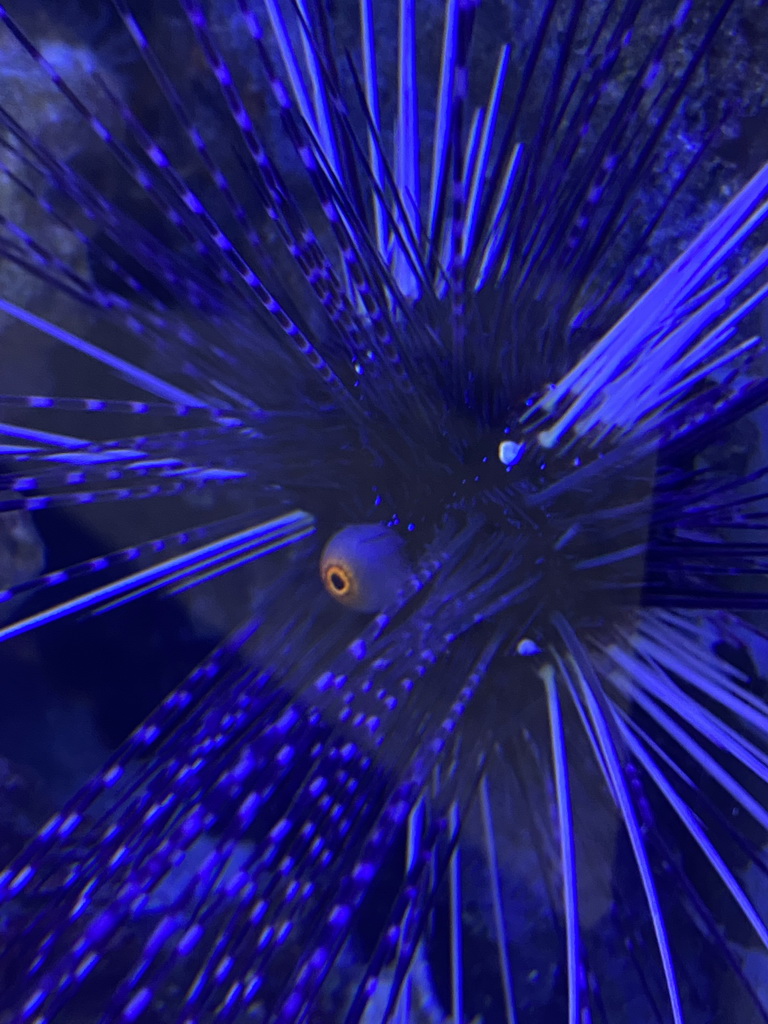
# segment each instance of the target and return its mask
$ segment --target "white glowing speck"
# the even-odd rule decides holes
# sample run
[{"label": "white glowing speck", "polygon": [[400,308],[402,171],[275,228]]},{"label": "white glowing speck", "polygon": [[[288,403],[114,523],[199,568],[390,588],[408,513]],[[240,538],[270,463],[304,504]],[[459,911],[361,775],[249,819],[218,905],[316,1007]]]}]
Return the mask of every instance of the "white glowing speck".
[{"label": "white glowing speck", "polygon": [[498,456],[499,460],[503,465],[508,466],[513,465],[519,461],[524,451],[524,444],[518,443],[508,440],[503,440],[498,447]]}]

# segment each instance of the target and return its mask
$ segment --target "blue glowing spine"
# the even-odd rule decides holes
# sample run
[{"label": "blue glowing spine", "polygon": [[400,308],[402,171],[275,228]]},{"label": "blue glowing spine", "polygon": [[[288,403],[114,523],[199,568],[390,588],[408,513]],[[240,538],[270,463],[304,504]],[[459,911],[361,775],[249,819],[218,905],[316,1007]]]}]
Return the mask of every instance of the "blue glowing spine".
[{"label": "blue glowing spine", "polygon": [[[266,4],[269,34],[245,0],[241,18],[267,73],[281,123],[313,185],[324,228],[316,234],[271,160],[198,4],[182,4],[239,132],[263,207],[329,325],[318,338],[276,296],[256,255],[267,243],[205,143],[126,5],[117,8],[221,197],[230,228],[222,225],[128,108],[112,95],[121,120],[145,156],[139,158],[66,85],[3,10],[3,21],[194,252],[195,260],[173,255],[41,147],[8,115],[5,123],[41,178],[123,240],[126,251],[197,309],[216,309],[223,290],[236,348],[183,328],[117,264],[131,301],[97,288],[19,230],[15,257],[76,299],[100,308],[135,337],[139,354],[134,364],[5,302],[2,309],[102,361],[161,402],[86,401],[78,411],[165,418],[166,431],[102,443],[8,427],[4,510],[155,497],[194,488],[252,486],[257,499],[247,516],[158,539],[38,580],[43,588],[193,543],[193,548],[3,629],[4,637],[88,607],[109,607],[160,585],[178,586],[308,538],[313,516],[285,507],[292,481],[347,435],[335,419],[308,455],[303,445],[331,406],[366,440],[385,424],[416,440],[444,411],[443,391],[462,393],[484,427],[496,421],[527,357],[498,324],[483,347],[471,344],[475,296],[498,288],[499,321],[537,294],[558,295],[557,276],[588,282],[628,216],[625,181],[642,180],[689,81],[731,5],[722,4],[680,78],[664,71],[664,57],[687,16],[683,5],[624,90],[621,113],[593,140],[589,120],[625,46],[640,4],[624,4],[612,29],[600,22],[589,40],[583,74],[566,60],[586,4],[569,4],[560,55],[541,103],[540,126],[527,147],[517,145],[526,95],[560,4],[546,6],[512,110],[500,113],[511,62],[503,49],[485,105],[469,115],[466,65],[477,4],[447,0],[427,198],[422,205],[414,2],[400,2],[394,160],[388,160],[378,87],[373,4],[360,3],[362,63],[353,88],[366,102],[361,132],[346,109],[322,9]],[[37,910],[18,936],[30,973],[14,1008],[19,1020],[52,1021],[114,954],[110,946],[134,923],[139,948],[100,1012],[112,1022],[172,1013],[174,1019],[227,1021],[264,1008],[271,1021],[304,1021],[314,1011],[369,892],[399,842],[406,847],[406,866],[345,1013],[351,1024],[383,987],[382,1021],[405,1012],[412,970],[441,879],[450,890],[451,1017],[464,1021],[461,842],[463,822],[479,813],[504,1016],[516,1020],[514,966],[503,905],[493,786],[505,767],[485,718],[468,726],[494,663],[524,638],[530,622],[513,618],[542,580],[517,550],[499,561],[476,517],[437,528],[399,600],[362,627],[351,622],[319,636],[311,624],[323,607],[302,582],[232,638],[149,718],[108,766],[0,877],[2,898],[56,892],[56,923]],[[563,519],[562,548],[582,526],[583,509],[564,512],[560,501],[761,404],[767,386],[749,373],[760,343],[735,332],[764,296],[767,255],[748,246],[768,210],[768,169],[761,170],[626,313],[628,283],[619,267],[600,304],[588,298],[577,314],[554,302],[535,357],[558,375],[515,423],[513,479],[547,460],[559,470],[528,499],[531,511]],[[548,643],[535,670],[545,698],[557,838],[568,1022],[587,1020],[597,1000],[587,983],[588,938],[580,920],[569,723],[576,718],[628,837],[663,975],[661,1019],[686,1020],[648,812],[629,757],[644,770],[765,946],[767,929],[757,908],[681,793],[690,783],[672,757],[625,710],[631,699],[758,823],[768,820],[750,790],[666,711],[669,703],[759,785],[768,767],[763,745],[768,713],[735,669],[713,657],[693,615],[690,583],[671,593],[666,579],[654,606],[593,636],[580,636],[562,613],[546,614]],[[693,472],[682,495],[677,480],[661,477],[654,500],[602,508],[607,551],[575,563],[585,577],[613,560],[619,578],[637,554],[637,521],[670,519],[706,534],[725,524],[758,528],[740,481],[725,486]],[[292,435],[293,409],[271,409],[245,385],[266,345],[271,359],[324,389]],[[705,576],[734,563],[747,574],[764,554],[723,542],[696,567]],[[579,360],[567,358],[567,315],[605,328]],[[751,643],[758,631],[720,611],[711,632]],[[191,866],[166,904],[158,897],[162,881],[186,857]],[[720,719],[698,695],[713,699],[736,717],[739,729]],[[163,374],[144,368],[146,350],[168,355]],[[662,569],[692,554],[651,550]],[[63,410],[72,399],[29,399],[28,405]],[[638,110],[649,120],[638,148],[631,124]],[[673,196],[699,158],[697,151],[669,188]],[[459,642],[481,623],[490,624],[476,646]],[[714,586],[714,607],[732,603]],[[115,263],[84,233],[84,245]]]}]

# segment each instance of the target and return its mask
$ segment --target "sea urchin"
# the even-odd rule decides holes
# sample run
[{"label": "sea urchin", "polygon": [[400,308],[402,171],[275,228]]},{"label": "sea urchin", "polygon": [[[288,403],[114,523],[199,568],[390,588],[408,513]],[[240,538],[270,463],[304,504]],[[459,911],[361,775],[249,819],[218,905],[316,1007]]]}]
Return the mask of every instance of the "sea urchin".
[{"label": "sea urchin", "polygon": [[[72,355],[57,397],[6,397],[0,510],[44,515],[75,506],[129,536],[119,551],[94,539],[88,556],[7,588],[2,597],[38,600],[0,630],[4,642],[87,612],[123,616],[127,602],[162,589],[175,593],[248,569],[244,621],[159,706],[0,876],[0,1020],[17,1022],[398,1021],[730,1021],[768,1019],[764,898],[768,713],[759,671],[767,557],[764,468],[753,452],[737,466],[727,448],[768,397],[756,317],[768,286],[768,248],[759,247],[768,205],[768,165],[708,214],[702,181],[731,91],[707,118],[693,101],[706,93],[705,65],[758,8],[695,1],[664,15],[644,0],[329,4],[322,0],[181,1],[178,11],[115,0],[100,30],[123,70],[106,74],[96,60],[70,85],[65,48],[35,42],[45,10],[0,8],[0,19],[48,100],[45,120],[1,94],[3,197],[0,249],[13,284],[0,309]],[[109,382],[95,399],[68,397],[86,356]],[[117,29],[131,37],[141,61],[127,68]]]}]

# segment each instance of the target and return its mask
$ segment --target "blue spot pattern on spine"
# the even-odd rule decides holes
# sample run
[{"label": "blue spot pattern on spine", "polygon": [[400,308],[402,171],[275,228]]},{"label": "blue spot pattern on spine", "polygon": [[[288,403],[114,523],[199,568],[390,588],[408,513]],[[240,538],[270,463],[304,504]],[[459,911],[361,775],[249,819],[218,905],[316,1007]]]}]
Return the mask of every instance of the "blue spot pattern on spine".
[{"label": "blue spot pattern on spine", "polygon": [[[697,81],[750,3],[683,4],[663,17],[645,0],[501,4],[490,0],[360,0],[336,12],[322,0],[180,1],[165,26],[188,77],[126,0],[114,0],[112,31],[130,39],[159,107],[126,100],[124,83],[90,66],[84,82],[70,84],[62,50],[36,42],[31,5],[0,7],[2,29],[56,109],[90,139],[80,162],[48,144],[48,129],[2,94],[0,254],[38,298],[3,295],[0,310],[112,384],[100,397],[2,395],[0,512],[53,514],[64,508],[158,509],[164,530],[7,586],[0,602],[31,595],[39,603],[0,625],[0,641],[118,609],[158,591],[179,595],[243,568],[259,583],[241,624],[172,692],[0,875],[0,1022],[411,1022],[661,1021],[768,1020],[766,896],[768,709],[759,663],[765,650],[766,466],[754,454],[739,467],[721,450],[768,402],[758,318],[768,290],[768,165],[760,167],[670,246],[680,200],[706,162],[716,131],[710,125],[680,146]],[[323,592],[318,565],[324,544],[351,524],[395,542],[377,547],[383,607],[350,612]],[[438,12],[439,32],[425,43],[422,25]]]}]

